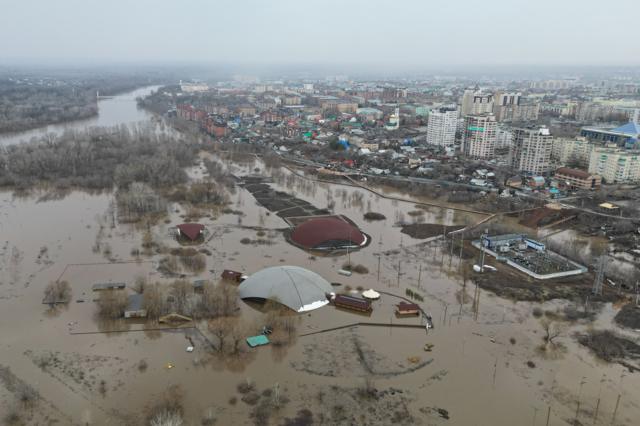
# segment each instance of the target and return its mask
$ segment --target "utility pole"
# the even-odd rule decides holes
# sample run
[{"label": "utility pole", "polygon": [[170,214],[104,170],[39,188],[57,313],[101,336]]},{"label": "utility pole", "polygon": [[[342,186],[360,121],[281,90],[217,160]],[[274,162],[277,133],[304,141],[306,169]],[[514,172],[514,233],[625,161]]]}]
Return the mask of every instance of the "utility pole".
[{"label": "utility pole", "polygon": [[400,287],[400,283],[401,267],[401,262],[399,259],[398,266],[397,283],[397,287]]},{"label": "utility pole", "polygon": [[586,378],[584,377],[582,377],[579,388],[579,390],[577,398],[577,405],[575,417],[574,422],[574,424],[578,424],[577,422],[579,414],[579,411],[581,403],[580,399],[581,395],[581,391],[583,386],[586,382],[584,379]]},{"label": "utility pole", "polygon": [[458,266],[460,270],[462,263],[463,249],[464,241],[463,236],[463,232],[461,232],[460,247],[459,260],[459,264]]},{"label": "utility pole", "polygon": [[484,243],[488,235],[488,228],[487,230],[486,228],[485,233],[482,234],[481,239],[481,258],[480,273],[484,272],[484,267],[485,251],[485,247]]},{"label": "utility pole", "polygon": [[598,260],[595,279],[593,284],[592,293],[595,295],[602,295],[602,289],[604,274],[605,260],[605,256],[601,255]]}]

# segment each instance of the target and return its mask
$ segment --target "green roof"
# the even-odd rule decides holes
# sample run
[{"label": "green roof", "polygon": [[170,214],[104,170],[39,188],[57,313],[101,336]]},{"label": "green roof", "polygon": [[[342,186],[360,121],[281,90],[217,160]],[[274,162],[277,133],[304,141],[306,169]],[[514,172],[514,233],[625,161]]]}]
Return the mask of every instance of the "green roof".
[{"label": "green roof", "polygon": [[246,340],[249,346],[253,348],[258,346],[265,345],[269,343],[269,339],[264,335],[259,335],[255,336],[249,337]]}]

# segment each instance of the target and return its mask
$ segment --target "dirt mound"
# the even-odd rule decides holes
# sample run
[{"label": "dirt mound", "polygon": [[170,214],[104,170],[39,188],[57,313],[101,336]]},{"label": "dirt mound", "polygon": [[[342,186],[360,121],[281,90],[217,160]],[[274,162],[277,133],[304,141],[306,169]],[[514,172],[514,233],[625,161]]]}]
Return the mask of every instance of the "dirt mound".
[{"label": "dirt mound", "polygon": [[638,363],[640,360],[640,345],[627,338],[619,335],[609,330],[594,330],[585,334],[577,335],[578,342],[584,346],[588,347],[597,357],[608,362],[617,362],[625,366],[631,370],[640,371]]},{"label": "dirt mound", "polygon": [[564,210],[558,210],[544,207],[529,211],[523,213],[523,216],[519,223],[524,226],[535,229],[542,227],[548,226],[554,223],[565,219],[575,214],[570,210],[562,209]]},{"label": "dirt mound", "polygon": [[449,226],[445,226],[437,224],[423,223],[418,223],[414,224],[410,224],[402,226],[401,232],[410,236],[414,238],[420,239],[424,239],[440,235],[444,232],[446,233],[463,228],[463,226],[457,225]]},{"label": "dirt mound", "polygon": [[622,308],[615,317],[614,319],[616,323],[624,327],[635,329],[640,329],[640,307],[638,307],[633,303],[629,303]]}]

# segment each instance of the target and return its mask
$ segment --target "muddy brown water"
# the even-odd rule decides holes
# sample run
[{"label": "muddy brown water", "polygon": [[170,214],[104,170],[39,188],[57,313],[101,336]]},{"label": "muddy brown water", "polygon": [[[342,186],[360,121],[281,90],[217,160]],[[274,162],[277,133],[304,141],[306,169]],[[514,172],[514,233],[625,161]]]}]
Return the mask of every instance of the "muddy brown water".
[{"label": "muddy brown water", "polygon": [[[376,389],[402,389],[416,424],[494,425],[545,424],[550,406],[550,425],[562,425],[575,417],[579,393],[578,421],[592,425],[597,398],[601,397],[597,424],[610,424],[618,395],[622,394],[615,423],[632,425],[640,413],[640,375],[628,373],[619,365],[601,363],[572,339],[571,333],[588,328],[583,324],[572,325],[559,339],[566,348],[543,355],[536,349],[542,342],[542,327],[531,313],[536,304],[510,302],[475,288],[470,280],[463,289],[458,260],[434,241],[430,243],[401,234],[395,222],[412,219],[413,203],[394,202],[357,187],[312,182],[283,169],[269,170],[257,159],[228,165],[235,174],[250,173],[256,168],[272,176],[274,186],[322,208],[332,203],[334,213],[347,215],[374,239],[370,247],[350,254],[352,263],[366,266],[370,273],[345,277],[337,273],[347,257],[314,257],[286,243],[280,231],[287,223],[256,204],[251,194],[239,187],[231,197],[233,207],[245,215],[227,214],[203,221],[213,236],[205,245],[214,254],[207,257],[207,271],[198,277],[217,277],[224,267],[251,273],[264,267],[285,264],[304,266],[343,286],[371,288],[404,296],[407,287],[425,296],[421,304],[433,317],[435,330],[361,326],[300,337],[289,348],[260,347],[237,359],[218,359],[196,338],[196,351],[187,354],[185,331],[146,331],[135,321],[126,333],[75,334],[71,332],[109,330],[109,326],[96,322],[93,302],[75,303],[96,281],[130,281],[139,275],[162,281],[152,262],[158,257],[144,258],[142,262],[104,264],[111,261],[130,262],[132,249],[140,247],[142,234],[131,225],[117,224],[107,213],[113,196],[75,192],[60,200],[38,202],[37,197],[15,198],[7,191],[0,194],[0,363],[42,394],[34,419],[55,418],[62,424],[121,424],[142,418],[143,411],[170,385],[180,385],[185,393],[185,413],[189,424],[197,424],[209,410],[218,418],[218,424],[251,424],[246,403],[228,404],[239,382],[249,379],[261,390],[276,386],[292,400],[273,416],[274,425],[307,405],[316,413],[329,409],[312,396],[320,389],[331,393],[331,386],[350,388],[363,385],[365,377],[372,376]],[[392,312],[399,299],[383,294],[370,318],[327,307],[300,316],[299,334],[360,322],[419,324],[419,318],[396,318]],[[52,313],[41,301],[45,285],[61,276],[73,285],[73,303]],[[471,214],[432,207],[425,209],[424,222],[447,225],[464,225],[481,219]],[[173,247],[168,228],[180,222],[185,208],[173,205],[169,224],[161,223],[151,228],[156,240]],[[241,238],[256,239],[256,227],[264,228],[273,245],[243,245]],[[597,328],[611,328],[614,309],[607,305],[596,321]],[[17,401],[0,383],[0,411],[5,412]],[[452,417],[448,421],[420,413],[429,407],[445,408]],[[61,361],[42,370],[36,364],[37,360],[52,353]],[[361,218],[366,211],[382,212],[388,219],[369,223]],[[260,321],[260,312],[243,304],[242,317]],[[568,302],[552,301],[540,306],[547,310],[561,309]],[[188,172],[195,179],[204,176],[203,168],[195,167]],[[140,373],[137,363],[146,359],[149,368]],[[423,350],[425,343],[435,344],[431,353]],[[380,275],[378,279],[378,253],[393,252],[380,257]],[[109,259],[105,258],[104,247],[110,247]],[[389,189],[388,194],[409,196]],[[106,392],[98,390],[104,379]],[[102,251],[93,252],[98,241]],[[76,379],[82,369],[85,379]]]}]

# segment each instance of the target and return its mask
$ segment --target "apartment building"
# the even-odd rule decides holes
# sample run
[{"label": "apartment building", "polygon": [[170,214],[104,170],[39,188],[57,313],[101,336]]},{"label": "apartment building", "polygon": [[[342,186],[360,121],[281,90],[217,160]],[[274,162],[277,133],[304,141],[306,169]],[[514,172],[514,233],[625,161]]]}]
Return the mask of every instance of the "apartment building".
[{"label": "apartment building", "polygon": [[553,138],[548,128],[544,127],[536,128],[532,127],[526,128],[517,128],[513,130],[513,143],[511,157],[513,168],[523,173],[536,175],[547,174],[551,169],[551,156],[553,144]]},{"label": "apartment building", "polygon": [[462,148],[465,155],[474,158],[493,158],[494,156],[497,137],[497,124],[495,116],[491,114],[483,114],[481,115],[469,115],[465,117],[465,123],[463,137],[463,143]]},{"label": "apartment building", "polygon": [[453,107],[443,107],[432,110],[428,117],[427,135],[426,140],[427,144],[442,146],[453,146],[455,143],[455,139],[458,116],[458,110]]},{"label": "apartment building", "polygon": [[611,148],[605,148],[594,148],[591,152],[589,164],[589,173],[600,174],[607,183],[635,183],[640,182],[640,150],[627,150],[615,147]]}]

